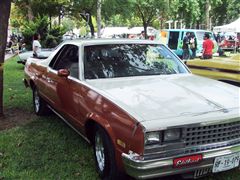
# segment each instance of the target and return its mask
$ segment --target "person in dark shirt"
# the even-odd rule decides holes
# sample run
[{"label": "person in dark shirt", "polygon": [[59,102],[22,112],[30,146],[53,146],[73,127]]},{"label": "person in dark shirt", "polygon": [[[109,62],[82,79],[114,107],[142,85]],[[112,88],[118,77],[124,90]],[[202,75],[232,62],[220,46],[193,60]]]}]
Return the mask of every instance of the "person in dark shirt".
[{"label": "person in dark shirt", "polygon": [[191,57],[191,59],[194,59],[196,56],[197,44],[197,40],[193,32],[192,32],[190,36],[190,48],[192,52]]},{"label": "person in dark shirt", "polygon": [[183,60],[188,60],[190,56],[189,49],[190,39],[189,38],[190,34],[191,33],[187,32],[183,40],[183,47],[182,45],[183,52]]}]

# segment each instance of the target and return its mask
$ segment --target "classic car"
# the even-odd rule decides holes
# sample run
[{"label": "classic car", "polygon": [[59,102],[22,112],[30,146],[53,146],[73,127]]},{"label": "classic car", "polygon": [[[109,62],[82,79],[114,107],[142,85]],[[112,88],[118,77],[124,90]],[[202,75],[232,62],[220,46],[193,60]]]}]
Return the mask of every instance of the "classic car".
[{"label": "classic car", "polygon": [[231,50],[233,51],[238,49],[240,46],[240,42],[237,42],[239,41],[232,39],[234,40],[228,40],[226,39],[222,41],[219,45],[220,48],[226,51]]},{"label": "classic car", "polygon": [[[18,55],[18,58],[17,63],[25,65],[26,62],[28,58],[33,57],[33,51],[28,51],[24,52],[20,52]],[[41,54],[40,52],[39,58],[44,59],[45,59],[55,50],[53,49],[49,48],[51,49],[42,49]]]},{"label": "classic car", "polygon": [[145,179],[166,176],[175,174],[190,175],[194,177],[200,177],[209,173],[216,173],[239,167],[240,155],[240,121],[239,88],[228,84],[191,74],[183,62],[170,50],[165,46],[156,42],[146,40],[97,39],[93,40],[74,40],[63,44],[59,47],[45,60],[29,58],[25,66],[25,85],[32,88],[34,109],[36,115],[46,115],[51,109],[86,140],[93,145],[93,148],[97,171],[102,179],[114,179],[121,173],[125,173],[135,178]]},{"label": "classic car", "polygon": [[240,56],[236,55],[231,58],[223,58],[217,57],[213,59],[201,60],[202,59],[189,60],[185,62],[188,67],[190,68],[191,72],[197,75],[205,76],[214,79],[224,82],[234,85],[239,86],[240,88]]}]

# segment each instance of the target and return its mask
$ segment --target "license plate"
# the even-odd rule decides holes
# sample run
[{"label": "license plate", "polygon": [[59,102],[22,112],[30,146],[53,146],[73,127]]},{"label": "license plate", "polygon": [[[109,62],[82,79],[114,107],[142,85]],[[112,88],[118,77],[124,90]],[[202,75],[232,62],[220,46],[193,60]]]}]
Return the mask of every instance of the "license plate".
[{"label": "license plate", "polygon": [[228,155],[217,157],[216,157],[214,162],[213,169],[213,173],[229,170],[239,166],[240,158],[240,153],[235,153],[233,154]]}]

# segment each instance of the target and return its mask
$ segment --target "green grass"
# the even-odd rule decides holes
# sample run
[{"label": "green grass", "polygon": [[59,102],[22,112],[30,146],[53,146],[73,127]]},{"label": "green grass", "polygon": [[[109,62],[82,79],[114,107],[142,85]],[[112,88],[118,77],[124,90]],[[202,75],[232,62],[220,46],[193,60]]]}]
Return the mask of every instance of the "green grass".
[{"label": "green grass", "polygon": [[76,179],[74,178],[83,179],[98,179],[95,171],[92,151],[90,146],[84,141],[73,131],[69,128],[57,118],[53,116],[54,117],[42,118],[37,118],[32,122],[24,126],[11,129],[0,133],[0,143],[2,156],[1,159],[1,165],[2,169],[0,176],[9,179]]},{"label": "green grass", "polygon": [[24,67],[23,65],[19,64],[16,63],[17,59],[17,57],[15,57],[5,63],[4,72],[4,107],[7,108],[23,108],[21,109],[30,111],[32,109],[31,96],[32,92],[24,86],[22,81],[24,77],[23,71]]},{"label": "green grass", "polygon": [[[76,179],[91,180],[98,179],[95,168],[92,149],[84,140],[66,125],[57,117],[54,115],[47,117],[41,117],[33,116],[32,121],[25,125],[2,131],[0,131],[0,179],[71,179]],[[32,113],[32,97],[30,89],[26,89],[22,83],[23,73],[23,66],[16,63],[16,59],[14,58],[5,63],[4,76],[4,105],[5,109],[20,109],[27,113]],[[240,180],[240,175],[239,170],[234,170],[228,172],[222,173],[204,178],[206,180]]]},{"label": "green grass", "polygon": [[[85,179],[98,179],[95,169],[92,148],[78,135],[57,117],[54,114],[49,117],[40,117],[34,116],[33,120],[26,125],[20,127],[16,127],[8,130],[0,131],[0,179]],[[30,89],[25,87],[22,81],[23,77],[23,66],[16,63],[16,58],[13,58],[5,63],[4,76],[4,110],[18,109],[30,114],[33,110],[32,101],[32,93]]]}]

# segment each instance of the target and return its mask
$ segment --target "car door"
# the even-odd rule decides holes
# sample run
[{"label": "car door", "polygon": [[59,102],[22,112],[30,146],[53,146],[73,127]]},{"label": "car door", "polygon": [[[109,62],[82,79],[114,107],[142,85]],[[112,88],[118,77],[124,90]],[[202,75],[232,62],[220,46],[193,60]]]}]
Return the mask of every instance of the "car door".
[{"label": "car door", "polygon": [[52,66],[53,71],[57,72],[61,69],[67,69],[70,73],[69,77],[53,76],[50,75],[52,79],[56,82],[56,96],[57,100],[59,103],[59,109],[62,116],[67,119],[71,120],[71,123],[75,125],[75,126],[79,126],[79,119],[81,118],[81,114],[79,114],[79,99],[81,99],[80,87],[79,72],[79,47],[74,45],[67,45],[65,52]]},{"label": "car door", "polygon": [[59,111],[60,109],[60,102],[56,94],[56,90],[57,82],[59,78],[57,74],[57,71],[52,68],[55,63],[58,62],[61,57],[64,56],[67,46],[66,48],[66,45],[60,49],[52,59],[49,65],[49,67],[44,70],[41,75],[41,79],[39,81],[38,85],[41,96],[45,99],[50,106]]}]

